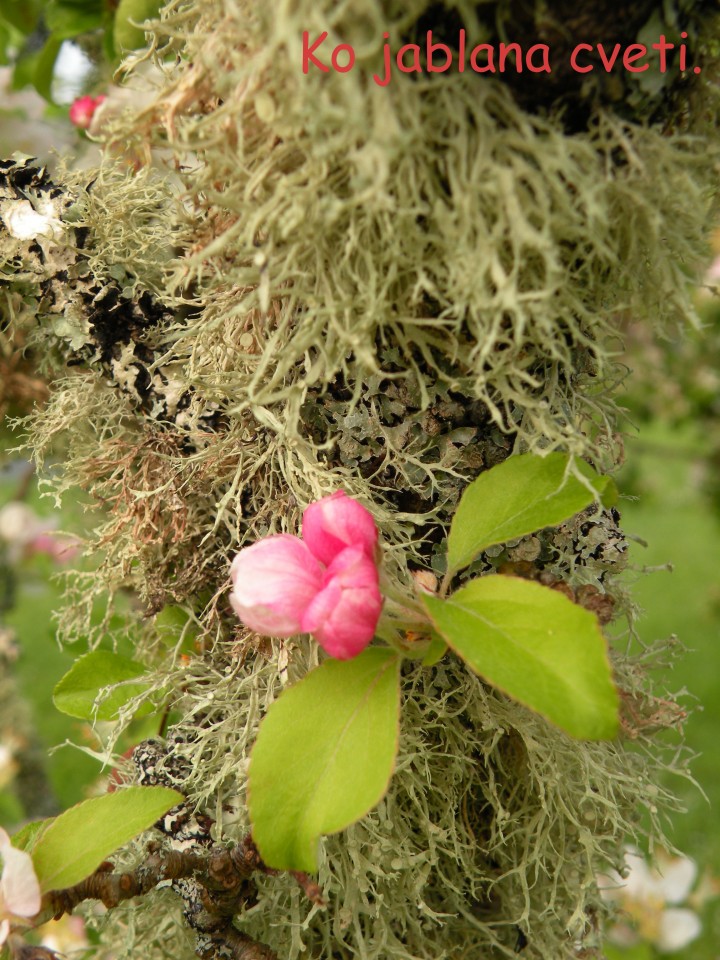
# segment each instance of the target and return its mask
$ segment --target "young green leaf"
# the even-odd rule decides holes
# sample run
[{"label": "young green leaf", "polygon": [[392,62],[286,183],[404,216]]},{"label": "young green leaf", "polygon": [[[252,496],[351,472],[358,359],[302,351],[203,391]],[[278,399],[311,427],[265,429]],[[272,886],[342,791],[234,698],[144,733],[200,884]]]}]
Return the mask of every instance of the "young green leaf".
[{"label": "young green leaf", "polygon": [[42,892],[70,887],[92,874],[103,861],[117,849],[151,826],[172,807],[185,800],[181,794],[166,787],[131,787],[81,802],[55,818],[36,840],[31,856]]},{"label": "young green leaf", "polygon": [[114,24],[114,33],[116,46],[120,49],[127,50],[136,49],[145,45],[145,33],[143,29],[135,24],[141,24],[147,20],[157,17],[161,5],[161,0],[120,0],[116,10]]},{"label": "young green leaf", "polygon": [[429,667],[434,665],[440,661],[447,651],[447,643],[443,638],[436,634],[434,634],[431,639],[426,652],[421,662],[423,666]]},{"label": "young green leaf", "polygon": [[606,506],[615,502],[614,485],[610,478],[599,475],[582,460],[575,459],[574,467],[588,480],[586,485],[568,470],[569,456],[552,452],[545,457],[529,454],[511,457],[482,474],[465,489],[453,519],[448,540],[448,568],[453,573],[471,563],[481,552],[490,546],[523,536],[545,527],[560,524],[588,506],[596,499],[602,499]]},{"label": "young green leaf", "polygon": [[5,21],[21,33],[27,36],[37,28],[38,21],[41,8],[37,0],[21,3],[16,0],[0,0],[0,19]]},{"label": "young green leaf", "polygon": [[30,853],[42,834],[53,821],[53,817],[48,819],[33,821],[27,823],[16,833],[12,837],[12,845],[17,849]]},{"label": "young green leaf", "polygon": [[14,67],[12,82],[12,89],[21,89],[28,84],[32,84],[41,96],[51,102],[51,89],[54,72],[54,68],[62,42],[51,34],[40,49],[28,52],[27,48],[20,53]]},{"label": "young green leaf", "polygon": [[68,3],[54,2],[45,4],[44,18],[46,27],[56,39],[61,40],[71,39],[99,28],[102,24],[103,16],[102,4],[97,3],[82,5]]},{"label": "young green leaf", "polygon": [[337,833],[362,817],[382,799],[391,777],[397,749],[399,721],[399,657],[389,649],[370,648],[349,661],[328,660],[296,684],[285,690],[270,708],[261,725],[249,766],[248,801],[253,837],[264,861],[273,868],[307,871],[317,871],[317,842],[321,834]]},{"label": "young green leaf", "polygon": [[[142,676],[147,672],[142,665],[132,660],[108,651],[96,650],[79,658],[54,688],[53,701],[59,711],[76,718],[88,720],[112,720],[116,718],[121,707],[145,689],[147,683],[126,683]],[[115,683],[120,685],[110,689]]]},{"label": "young green leaf", "polygon": [[512,577],[493,575],[474,580],[445,600],[427,594],[422,599],[437,630],[470,668],[494,686],[537,712],[573,736],[584,739],[610,739],[618,732],[618,694],[612,680],[606,645],[596,617],[560,593],[534,582]]}]

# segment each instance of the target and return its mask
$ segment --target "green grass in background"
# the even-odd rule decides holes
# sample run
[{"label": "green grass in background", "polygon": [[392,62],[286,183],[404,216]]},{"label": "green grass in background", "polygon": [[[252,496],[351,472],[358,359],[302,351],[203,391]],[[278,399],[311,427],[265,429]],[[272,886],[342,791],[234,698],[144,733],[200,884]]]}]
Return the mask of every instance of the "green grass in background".
[{"label": "green grass in background", "polygon": [[[4,616],[4,623],[16,631],[20,654],[12,669],[20,693],[30,707],[34,729],[42,746],[47,750],[67,740],[82,742],[84,736],[81,722],[57,712],[52,701],[52,692],[55,685],[74,663],[76,656],[74,651],[61,650],[56,640],[53,614],[61,605],[62,586],[53,576],[60,570],[46,557],[40,556],[24,561],[17,569],[15,603]],[[75,749],[64,747],[47,758],[48,777],[59,804],[63,809],[84,798],[86,786],[100,774],[101,768],[97,761]],[[52,501],[48,498],[40,499],[35,484],[31,484],[24,501],[42,518],[54,515]],[[18,488],[17,478],[10,475],[0,480],[0,507],[14,498]],[[69,509],[61,518],[61,525],[69,529],[78,528],[73,522],[74,509]]]},{"label": "green grass in background", "polygon": [[[21,655],[14,668],[20,692],[31,706],[35,729],[44,746],[48,749],[67,740],[87,743],[82,722],[59,713],[52,703],[53,688],[60,678],[71,668],[76,658],[72,652],[60,649],[55,638],[53,614],[60,604],[60,590],[57,584],[30,578],[21,580],[18,589],[17,605],[6,618],[8,625],[14,628],[20,640]],[[50,754],[47,763],[48,775],[56,796],[63,809],[83,799],[85,787],[102,772],[99,763],[76,749],[64,747]]]},{"label": "green grass in background", "polygon": [[[690,784],[676,779],[669,784],[682,798],[687,812],[674,817],[669,837],[681,851],[720,878],[720,576],[720,520],[703,490],[707,450],[704,436],[691,424],[680,430],[646,422],[627,446],[627,467],[618,478],[621,492],[639,497],[636,501],[621,501],[623,530],[647,541],[647,547],[631,543],[631,562],[638,567],[672,564],[672,572],[663,570],[639,577],[631,592],[644,611],[637,628],[645,643],[676,634],[687,650],[665,682],[670,690],[686,688],[699,702],[686,698],[682,704],[693,711],[684,726],[688,745],[698,756],[690,768],[708,798]],[[675,956],[695,960],[717,960],[720,955],[720,901],[714,900],[703,911],[704,935]]]},{"label": "green grass in background", "polygon": [[[56,564],[47,556],[36,556],[21,561],[16,570],[15,596],[12,608],[2,616],[2,622],[16,631],[20,654],[12,669],[19,693],[29,708],[33,727],[40,745],[47,755],[46,771],[54,795],[61,809],[66,809],[86,797],[88,790],[101,775],[109,773],[96,759],[71,746],[59,746],[67,742],[96,749],[99,745],[88,723],[63,714],[53,704],[54,687],[87,649],[81,639],[74,648],[61,648],[56,638],[55,615],[63,605],[63,578],[58,575],[66,568]],[[80,500],[66,500],[60,513],[56,514],[52,498],[40,498],[35,477],[28,487],[23,500],[42,518],[55,516],[62,530],[80,532],[87,526],[88,517]],[[0,507],[15,498],[23,485],[22,478],[29,465],[8,457],[0,466]],[[118,744],[119,753],[138,741],[157,734],[160,715],[142,713],[135,719]],[[109,623],[114,635],[103,639],[100,646],[133,657],[132,641],[123,633],[124,618],[120,609]],[[11,787],[0,792],[0,825],[12,827],[25,818]],[[88,568],[86,562],[78,557],[70,565]],[[0,437],[10,448],[16,438]]]}]

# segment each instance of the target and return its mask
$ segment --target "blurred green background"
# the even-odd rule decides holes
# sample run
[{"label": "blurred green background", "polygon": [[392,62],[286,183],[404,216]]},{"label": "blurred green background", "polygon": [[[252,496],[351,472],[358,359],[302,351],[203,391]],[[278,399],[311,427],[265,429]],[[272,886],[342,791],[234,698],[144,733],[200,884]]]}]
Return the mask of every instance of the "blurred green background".
[{"label": "blurred green background", "polygon": [[[620,476],[620,489],[639,498],[622,504],[623,530],[646,541],[647,545],[631,544],[631,562],[638,568],[672,565],[672,570],[659,569],[638,578],[632,588],[633,598],[643,608],[637,631],[646,643],[675,633],[686,649],[674,667],[674,676],[662,678],[669,689],[678,691],[686,688],[690,695],[681,702],[691,712],[685,725],[686,743],[698,755],[690,767],[702,790],[679,778],[668,784],[682,799],[686,812],[675,816],[667,834],[678,849],[695,860],[700,868],[720,877],[720,779],[719,762],[720,712],[720,525],[717,509],[704,484],[711,449],[708,436],[691,424],[680,427],[651,421],[642,426],[636,438],[627,444],[628,465]],[[715,960],[720,956],[720,904],[716,897],[702,910],[703,936],[673,957]],[[617,955],[630,957],[627,950]]]}]

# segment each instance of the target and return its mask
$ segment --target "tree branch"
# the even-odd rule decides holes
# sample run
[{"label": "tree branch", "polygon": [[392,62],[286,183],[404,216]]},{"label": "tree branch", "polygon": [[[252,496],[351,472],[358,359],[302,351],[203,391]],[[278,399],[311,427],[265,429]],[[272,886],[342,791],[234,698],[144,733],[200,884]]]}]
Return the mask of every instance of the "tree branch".
[{"label": "tree branch", "polygon": [[[171,880],[172,889],[183,898],[185,917],[197,936],[196,953],[204,960],[277,960],[276,955],[267,947],[235,929],[233,919],[243,906],[256,902],[256,888],[251,876],[258,871],[272,876],[280,873],[264,864],[249,833],[238,846],[231,848],[215,846],[205,854],[172,849],[155,842],[148,845],[148,857],[131,872],[114,872],[111,862],[105,862],[89,877],[74,886],[44,894],[41,911],[35,919],[35,926],[52,917],[57,920],[84,901],[99,900],[109,909],[128,899],[145,895],[160,884]],[[306,873],[291,872],[309,900],[319,906],[325,905],[320,888]]]}]

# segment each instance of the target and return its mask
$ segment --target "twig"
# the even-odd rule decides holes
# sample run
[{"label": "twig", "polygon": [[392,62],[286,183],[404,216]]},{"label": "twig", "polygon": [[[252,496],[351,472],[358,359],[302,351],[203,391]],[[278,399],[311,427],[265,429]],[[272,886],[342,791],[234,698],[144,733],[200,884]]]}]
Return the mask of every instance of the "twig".
[{"label": "twig", "polygon": [[[204,960],[277,960],[276,955],[265,945],[258,943],[234,928],[233,919],[243,905],[255,902],[256,890],[251,878],[253,873],[280,874],[264,864],[251,837],[247,835],[239,845],[231,849],[217,846],[202,854],[163,847],[155,842],[148,845],[148,856],[137,868],[127,872],[114,872],[111,862],[105,862],[89,877],[72,887],[47,893],[43,898],[42,908],[33,925],[39,925],[51,916],[57,920],[84,901],[99,900],[109,909],[121,902],[147,893],[158,885],[168,881],[185,902],[185,917],[197,936],[196,953]],[[325,904],[319,885],[305,873],[292,871],[292,875],[310,901],[319,907]],[[18,960],[29,960],[18,946]]]}]

